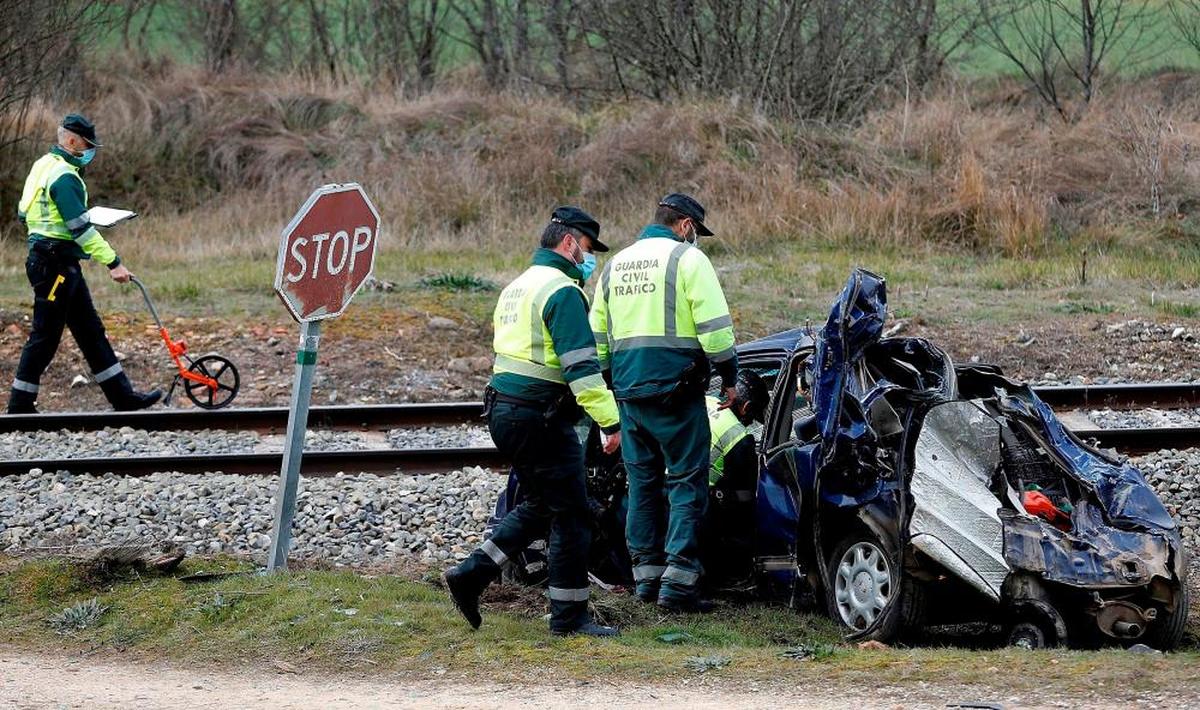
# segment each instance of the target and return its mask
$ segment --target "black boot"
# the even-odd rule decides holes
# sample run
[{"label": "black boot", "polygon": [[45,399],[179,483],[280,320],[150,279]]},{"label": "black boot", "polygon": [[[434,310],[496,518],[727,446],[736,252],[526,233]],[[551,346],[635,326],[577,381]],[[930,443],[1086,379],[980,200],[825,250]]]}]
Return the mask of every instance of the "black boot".
[{"label": "black boot", "polygon": [[462,565],[448,569],[444,574],[443,578],[450,597],[455,606],[466,619],[473,629],[478,629],[482,623],[482,619],[479,609],[479,598],[485,586],[479,584],[470,571],[461,570]]},{"label": "black boot", "polygon": [[36,394],[21,390],[13,389],[10,393],[10,399],[7,408],[7,414],[38,414],[37,410],[35,406],[36,398]]},{"label": "black boot", "polygon": [[620,632],[618,628],[614,626],[607,626],[599,624],[593,621],[589,621],[571,630],[552,630],[552,634],[558,636],[580,635],[594,637],[612,637],[619,636]]},{"label": "black boot", "polygon": [[132,388],[130,381],[123,371],[100,383],[101,388],[110,403],[116,411],[134,411],[147,408],[158,402],[162,396],[161,390],[155,389],[145,393],[138,392]]}]

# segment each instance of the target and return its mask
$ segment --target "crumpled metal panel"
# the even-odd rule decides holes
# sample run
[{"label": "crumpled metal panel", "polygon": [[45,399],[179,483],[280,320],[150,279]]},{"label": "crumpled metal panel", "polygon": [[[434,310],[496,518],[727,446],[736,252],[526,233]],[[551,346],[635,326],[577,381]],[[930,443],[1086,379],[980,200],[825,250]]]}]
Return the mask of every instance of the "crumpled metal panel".
[{"label": "crumpled metal panel", "polygon": [[954,401],[935,406],[927,414],[916,444],[914,467],[910,485],[914,508],[909,527],[911,545],[938,562],[950,572],[994,600],[999,600],[1002,585],[1010,570],[1003,553],[1003,529],[998,512],[1002,505],[987,487],[1000,462],[999,424],[971,401]]},{"label": "crumpled metal panel", "polygon": [[1064,532],[1040,519],[1021,516],[1007,510],[1003,511],[1005,559],[1014,567],[1041,574],[1046,580],[1087,588],[1137,587],[1148,584],[1155,576],[1171,581],[1171,535],[1164,533],[1147,533],[1116,529],[1105,524],[1100,509],[1084,501],[1079,501],[1072,515],[1073,531]]},{"label": "crumpled metal panel", "polygon": [[1026,385],[1007,379],[995,369],[964,367],[961,372],[998,395],[1000,408],[1005,417],[1030,422],[1065,466],[1068,473],[1087,488],[1094,491],[1099,505],[1089,505],[1086,500],[1076,502],[1072,533],[1065,533],[1040,520],[1005,511],[1005,557],[1013,567],[1043,573],[1046,579],[1079,586],[1137,586],[1133,579],[1147,579],[1160,574],[1167,579],[1180,579],[1184,570],[1180,534],[1177,526],[1141,473],[1126,461],[1103,454],[1081,444],[1054,415],[1051,409]]},{"label": "crumpled metal panel", "polygon": [[1026,387],[1024,393],[1030,400],[1032,412],[1041,425],[1042,432],[1057,452],[1066,459],[1075,477],[1094,488],[1110,519],[1117,524],[1135,525],[1148,530],[1174,531],[1177,526],[1157,495],[1138,470],[1127,462],[1113,462],[1079,445],[1055,416],[1050,408]]},{"label": "crumpled metal panel", "polygon": [[874,455],[877,438],[867,422],[862,406],[847,389],[853,382],[852,369],[867,347],[878,341],[886,316],[887,299],[884,279],[864,269],[855,269],[839,297],[835,300],[821,337],[817,342],[812,362],[813,376],[813,404],[822,440],[822,465],[828,465],[835,460],[853,462],[858,465],[868,465]]}]

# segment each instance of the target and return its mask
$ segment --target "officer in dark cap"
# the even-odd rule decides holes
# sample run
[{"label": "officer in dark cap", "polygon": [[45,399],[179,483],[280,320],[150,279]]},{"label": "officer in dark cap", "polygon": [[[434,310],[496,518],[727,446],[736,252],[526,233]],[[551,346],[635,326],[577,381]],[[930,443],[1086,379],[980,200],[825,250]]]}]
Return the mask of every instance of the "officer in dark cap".
[{"label": "officer in dark cap", "polygon": [[713,234],[704,223],[705,209],[687,194],[673,193],[659,199],[653,223],[643,228],[636,241],[610,259],[597,283],[590,317],[602,367],[608,370],[619,407],[623,441],[622,452],[629,484],[629,508],[626,531],[638,598],[670,611],[701,611],[709,608],[697,595],[702,570],[698,537],[708,501],[708,480],[711,439],[705,396],[711,371],[719,375],[725,399],[717,407],[729,408],[735,399],[738,370],[733,322],[714,267],[695,245],[698,237]]},{"label": "officer in dark cap", "polygon": [[526,496],[497,526],[493,535],[465,560],[445,573],[445,583],[455,604],[474,629],[480,625],[479,598],[486,586],[498,577],[510,559],[549,532],[548,566],[551,633],[614,636],[618,630],[592,622],[588,609],[589,587],[587,564],[591,533],[582,444],[575,428],[584,412],[601,427],[605,453],[612,453],[621,444],[617,405],[601,373],[594,337],[587,318],[587,301],[581,286],[595,268],[594,252],[609,251],[599,238],[600,224],[583,210],[568,206],[555,209],[529,268],[502,291],[494,313],[494,374],[484,396],[490,432],[497,449],[512,461],[513,471]]},{"label": "officer in dark cap", "polygon": [[27,229],[29,250],[25,271],[35,294],[31,332],[20,358],[7,409],[8,413],[36,413],[35,405],[40,386],[40,378],[55,354],[65,327],[69,327],[96,380],[115,410],[136,410],[152,406],[162,395],[158,389],[145,394],[134,390],[106,337],[104,326],[95,309],[79,261],[93,259],[108,267],[110,278],[119,283],[126,283],[133,277],[111,246],[89,221],[87,190],[80,170],[91,162],[100,144],[93,123],[80,114],[67,114],[57,131],[57,144],[35,162],[26,180],[17,213]]}]

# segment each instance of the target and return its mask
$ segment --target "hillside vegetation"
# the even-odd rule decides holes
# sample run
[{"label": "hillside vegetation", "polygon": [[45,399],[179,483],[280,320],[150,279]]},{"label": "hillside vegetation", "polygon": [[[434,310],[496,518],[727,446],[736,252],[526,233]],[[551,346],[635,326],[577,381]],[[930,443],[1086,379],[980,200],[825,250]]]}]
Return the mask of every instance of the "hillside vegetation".
[{"label": "hillside vegetation", "polygon": [[[1112,249],[1167,248],[1185,251],[1196,244],[1194,218],[1200,167],[1193,158],[1200,135],[1200,76],[1170,72],[1114,87],[1101,105],[1070,125],[1042,118],[1042,108],[1007,81],[986,87],[949,85],[922,97],[868,114],[856,126],[772,120],[725,100],[658,103],[642,100],[581,109],[550,96],[521,96],[463,85],[412,98],[305,80],[244,74],[213,77],[198,69],[169,66],[95,75],[84,107],[100,125],[106,145],[89,174],[93,200],[137,207],[148,218],[120,237],[148,255],[264,255],[273,249],[280,225],[314,184],[353,180],[363,182],[380,205],[390,248],[510,248],[526,242],[554,204],[574,201],[595,212],[613,233],[639,227],[658,195],[674,188],[694,192],[710,206],[720,247],[742,253],[782,240],[808,246],[896,246],[1025,258],[1068,247],[1102,254]],[[25,134],[50,136],[66,104],[40,103],[29,115]],[[9,179],[23,177],[24,162],[13,160]]]},{"label": "hillside vegetation", "polygon": [[[730,89],[755,72],[754,56],[721,65],[733,73],[706,92],[693,83],[657,86],[653,67],[604,69],[624,17],[614,15],[592,29],[607,42],[594,47],[574,24],[567,48],[547,43],[557,3],[533,3],[528,64],[519,63],[522,45],[503,22],[496,38],[502,56],[476,57],[478,38],[453,34],[475,15],[450,12],[470,5],[482,11],[495,2],[407,4],[442,13],[405,19],[430,29],[439,59],[422,85],[413,37],[374,76],[361,74],[365,55],[330,64],[286,39],[312,35],[326,18],[298,13],[260,38],[251,32],[286,3],[207,2],[215,14],[184,13],[178,3],[134,3],[130,22],[116,25],[62,92],[33,92],[25,109],[0,112],[0,136],[17,136],[0,154],[0,209],[10,215],[29,163],[51,140],[56,122],[66,110],[83,110],[95,119],[106,144],[87,176],[93,202],[136,208],[143,217],[112,235],[127,262],[153,271],[175,293],[216,304],[233,292],[267,296],[279,230],[313,187],[327,182],[360,181],[384,217],[381,275],[410,284],[432,273],[470,272],[500,283],[519,268],[553,205],[575,202],[597,215],[611,241],[621,246],[648,219],[656,198],[673,189],[693,193],[708,206],[717,237],[707,242],[736,298],[782,310],[819,294],[816,314],[852,263],[876,267],[910,292],[945,286],[961,289],[1059,289],[1059,298],[1094,300],[1104,313],[1168,293],[1192,313],[1190,290],[1200,281],[1199,72],[1164,69],[1146,75],[1118,62],[1135,42],[1121,33],[1087,85],[1071,73],[1075,33],[1038,87],[1021,75],[964,79],[960,63],[990,47],[980,31],[957,54],[946,46],[970,4],[911,0],[896,5],[897,22],[936,7],[938,52],[892,37],[899,59],[859,71],[857,89],[830,85],[841,110],[805,112],[821,102],[793,85],[781,85],[777,101]],[[12,276],[0,289],[0,301],[23,295],[21,227],[7,218],[0,226],[7,243],[0,264]],[[176,17],[180,58],[144,51],[146,18]],[[679,61],[711,61],[721,48],[749,48],[763,29],[715,37],[694,58],[681,48]],[[741,0],[712,1],[688,21],[695,32],[713,28],[723,7],[754,8]],[[1168,27],[1167,3],[1116,2],[1116,6],[1160,10],[1146,31],[1156,38]],[[818,32],[779,50],[815,71],[821,63],[807,54]],[[212,23],[232,6],[241,25],[214,39]],[[862,47],[849,29],[838,52]],[[371,38],[377,44],[391,35],[380,19]],[[586,2],[564,2],[578,22]],[[770,78],[800,80],[795,67]],[[442,54],[457,46],[458,65]],[[1044,99],[1049,86],[1060,103]]]}]

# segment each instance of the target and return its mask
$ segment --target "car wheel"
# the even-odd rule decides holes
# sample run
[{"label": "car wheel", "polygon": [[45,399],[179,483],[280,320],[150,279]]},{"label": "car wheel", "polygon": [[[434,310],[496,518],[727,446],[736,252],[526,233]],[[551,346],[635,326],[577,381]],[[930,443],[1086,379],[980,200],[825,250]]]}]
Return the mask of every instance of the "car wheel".
[{"label": "car wheel", "polygon": [[836,546],[828,567],[827,593],[830,616],[843,626],[849,638],[890,641],[907,628],[920,626],[921,590],[906,580],[896,559],[876,537],[868,533],[856,533],[849,536]]},{"label": "car wheel", "polygon": [[1190,599],[1191,593],[1188,581],[1185,576],[1181,581],[1180,591],[1173,613],[1160,608],[1158,617],[1146,632],[1144,643],[1159,651],[1168,651],[1177,647],[1182,640],[1190,607]]},{"label": "car wheel", "polygon": [[1050,646],[1045,632],[1038,624],[1028,621],[1022,621],[1014,625],[1009,632],[1008,645],[1028,650],[1044,649]]}]

